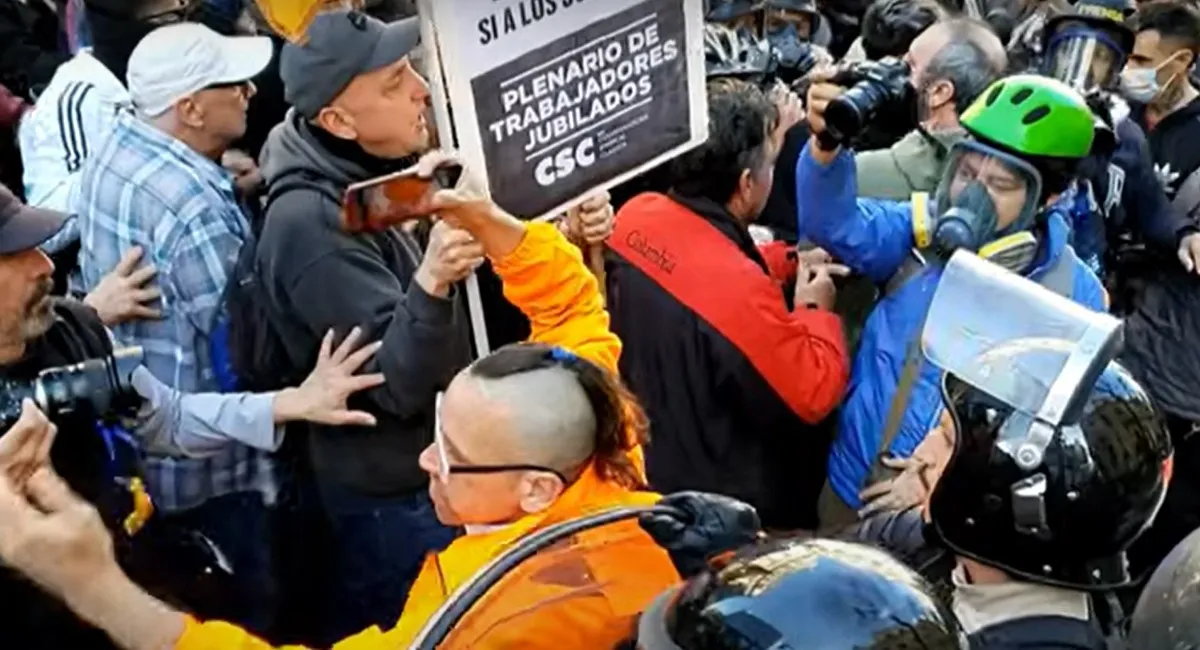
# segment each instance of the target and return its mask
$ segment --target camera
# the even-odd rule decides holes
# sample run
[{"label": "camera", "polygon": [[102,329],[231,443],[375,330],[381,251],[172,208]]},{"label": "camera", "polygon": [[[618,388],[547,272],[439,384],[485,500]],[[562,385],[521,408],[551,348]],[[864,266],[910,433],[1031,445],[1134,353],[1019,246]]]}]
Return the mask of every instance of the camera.
[{"label": "camera", "polygon": [[879,113],[889,107],[906,107],[911,105],[916,98],[910,82],[910,69],[906,62],[894,57],[887,57],[876,61],[858,62],[842,68],[833,76],[831,83],[850,87],[843,95],[829,102],[824,115],[827,135],[837,144],[846,144],[856,139]]},{"label": "camera", "polygon": [[20,418],[23,398],[31,398],[52,421],[59,415],[82,411],[89,412],[101,417],[113,415],[124,407],[136,404],[138,397],[132,385],[132,375],[135,369],[143,363],[144,353],[142,347],[131,347],[115,351],[111,356],[92,359],[73,365],[48,368],[41,371],[35,379],[28,381],[0,380],[0,436]]}]

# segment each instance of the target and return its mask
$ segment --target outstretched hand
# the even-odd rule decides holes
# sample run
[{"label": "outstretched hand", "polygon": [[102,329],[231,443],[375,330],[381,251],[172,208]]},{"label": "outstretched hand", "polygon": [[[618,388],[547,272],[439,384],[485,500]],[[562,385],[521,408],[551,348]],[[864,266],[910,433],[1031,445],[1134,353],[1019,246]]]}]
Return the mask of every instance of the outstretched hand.
[{"label": "outstretched hand", "polygon": [[299,387],[282,391],[276,399],[277,420],[286,421],[303,420],[316,423],[338,426],[375,426],[376,418],[370,413],[348,409],[347,400],[352,394],[382,385],[385,381],[383,373],[355,374],[380,349],[381,341],[359,346],[362,330],[356,326],[337,347],[333,347],[333,331],[327,332],[323,339],[316,364],[311,373]]}]

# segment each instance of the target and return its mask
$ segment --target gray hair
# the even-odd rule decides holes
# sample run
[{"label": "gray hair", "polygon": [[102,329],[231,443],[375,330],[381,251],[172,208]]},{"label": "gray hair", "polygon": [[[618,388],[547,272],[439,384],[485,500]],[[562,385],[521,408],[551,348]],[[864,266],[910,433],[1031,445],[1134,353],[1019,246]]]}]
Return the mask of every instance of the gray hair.
[{"label": "gray hair", "polygon": [[961,114],[979,95],[1004,74],[1007,64],[1002,43],[986,24],[976,20],[965,18],[954,18],[935,26],[949,31],[949,40],[937,53],[932,56],[924,71],[922,83],[925,87],[938,80],[947,80],[953,84],[956,110]]}]

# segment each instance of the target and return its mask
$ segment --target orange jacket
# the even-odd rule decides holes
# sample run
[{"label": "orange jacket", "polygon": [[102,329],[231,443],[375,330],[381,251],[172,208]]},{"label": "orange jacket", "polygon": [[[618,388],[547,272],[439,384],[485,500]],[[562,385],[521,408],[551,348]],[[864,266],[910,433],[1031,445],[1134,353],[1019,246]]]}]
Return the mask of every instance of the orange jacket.
[{"label": "orange jacket", "polygon": [[[591,578],[585,583],[543,580],[544,574],[531,575],[524,565],[500,584],[506,597],[498,601],[490,594],[473,609],[454,631],[455,647],[468,647],[468,638],[487,634],[489,647],[502,638],[521,639],[521,647],[567,648],[613,646],[629,630],[634,616],[658,593],[679,579],[667,555],[631,521],[583,533],[570,543],[576,575]],[[493,261],[508,300],[523,310],[532,325],[530,340],[563,347],[614,372],[622,345],[611,331],[596,279],[588,272],[577,249],[550,224],[530,224],[520,246],[506,258]],[[336,645],[336,650],[394,650],[405,648],[451,593],[490,560],[524,535],[549,525],[608,508],[629,505],[648,505],[657,501],[658,495],[630,491],[599,479],[590,469],[560,497],[551,509],[491,532],[463,536],[440,553],[427,557],[396,627],[386,632],[375,626]],[[226,622],[200,622],[190,618],[175,650],[268,650],[273,646]],[[555,553],[529,561],[530,566],[556,565],[551,559],[569,557]],[[530,633],[547,642],[530,645]],[[634,451],[640,468],[640,451]]]}]

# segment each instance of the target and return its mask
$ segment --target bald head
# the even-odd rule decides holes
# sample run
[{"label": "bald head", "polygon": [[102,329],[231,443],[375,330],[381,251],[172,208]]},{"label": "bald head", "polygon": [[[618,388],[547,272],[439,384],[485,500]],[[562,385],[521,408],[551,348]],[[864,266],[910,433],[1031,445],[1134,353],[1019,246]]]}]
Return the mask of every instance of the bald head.
[{"label": "bald head", "polygon": [[537,464],[565,472],[576,468],[591,456],[594,451],[597,425],[594,412],[586,394],[571,371],[561,367],[548,367],[489,380],[464,372],[463,380],[470,381],[486,404],[481,404],[500,421],[490,428],[497,435],[494,442],[504,446],[505,461]]},{"label": "bald head", "polygon": [[912,68],[914,84],[918,89],[927,89],[937,82],[948,82],[954,87],[945,110],[955,113],[954,119],[948,122],[943,115],[942,123],[957,122],[957,114],[963,111],[994,81],[1003,75],[1007,67],[1007,56],[1003,43],[987,24],[973,19],[959,17],[940,22],[930,27],[915,40],[906,58]]}]

